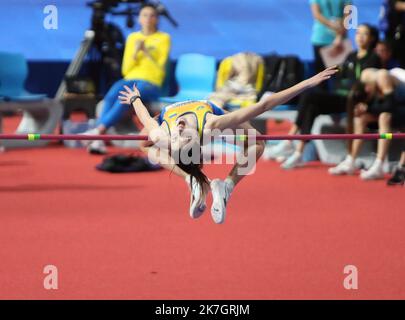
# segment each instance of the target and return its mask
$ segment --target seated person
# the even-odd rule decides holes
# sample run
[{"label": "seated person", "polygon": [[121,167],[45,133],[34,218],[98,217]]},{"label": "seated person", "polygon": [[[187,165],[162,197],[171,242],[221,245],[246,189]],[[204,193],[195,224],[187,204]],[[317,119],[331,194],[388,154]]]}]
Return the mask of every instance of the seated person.
[{"label": "seated person", "polygon": [[[299,132],[302,134],[310,134],[314,122],[317,116],[323,114],[328,114],[341,113],[345,112],[349,93],[351,87],[360,77],[362,70],[369,68],[380,68],[380,58],[373,52],[378,41],[378,30],[368,24],[363,24],[358,27],[355,40],[358,48],[358,50],[350,54],[340,68],[341,70],[337,76],[338,80],[336,88],[333,92],[319,91],[314,91],[301,95],[298,115],[295,123],[290,130],[288,134],[293,135]],[[266,149],[264,154],[264,158],[271,159],[281,158],[285,161],[281,165],[283,169],[291,169],[302,165],[302,155],[306,141],[299,141],[297,148],[294,148],[292,141],[285,140],[274,147]]]},{"label": "seated person", "polygon": [[[105,134],[108,129],[115,124],[126,114],[127,110],[123,108],[118,98],[119,94],[124,85],[131,86],[136,83],[138,90],[142,93],[143,101],[147,103],[156,100],[160,94],[160,88],[164,81],[166,64],[168,59],[170,48],[170,36],[167,34],[158,30],[158,13],[155,7],[150,4],[142,5],[139,15],[139,23],[141,26],[141,31],[130,34],[127,39],[124,54],[122,66],[122,73],[125,78],[117,82],[112,86],[104,98],[104,106],[96,128],[85,132],[85,134]],[[106,147],[104,142],[100,140],[97,140],[88,142],[88,152],[96,154],[102,154],[106,153]]]},{"label": "seated person", "polygon": [[385,33],[385,38],[393,43],[393,47],[394,55],[399,61],[401,67],[405,69],[405,0],[383,0],[383,9],[380,22],[380,30]]},{"label": "seated person", "polygon": [[393,52],[392,43],[387,40],[383,40],[385,41],[379,41],[376,47],[375,51],[376,53],[379,57],[381,61],[381,68],[390,70],[399,67],[399,63],[393,56]]},{"label": "seated person", "polygon": [[[348,131],[353,133],[353,126],[355,134],[363,134],[366,130],[369,123],[378,122],[379,133],[391,133],[392,125],[397,126],[405,125],[404,114],[401,113],[401,106],[405,107],[405,82],[400,81],[384,69],[378,70],[369,69],[364,71],[360,82],[354,86],[348,106]],[[378,142],[377,156],[372,166],[367,170],[362,170],[360,177],[364,180],[369,180],[380,179],[384,177],[383,166],[383,162],[387,156],[390,140],[381,139]],[[329,169],[329,173],[333,175],[339,175],[352,174],[356,171],[355,160],[359,153],[362,144],[362,140],[353,140],[349,153],[343,161],[335,167]]]},{"label": "seated person", "polygon": [[216,91],[210,95],[209,99],[218,105],[219,107],[224,108],[227,103],[236,104],[242,107],[253,104],[257,99],[257,94],[261,89],[263,84],[264,68],[263,58],[253,53],[243,52],[224,59],[221,63],[218,72],[217,78]]}]

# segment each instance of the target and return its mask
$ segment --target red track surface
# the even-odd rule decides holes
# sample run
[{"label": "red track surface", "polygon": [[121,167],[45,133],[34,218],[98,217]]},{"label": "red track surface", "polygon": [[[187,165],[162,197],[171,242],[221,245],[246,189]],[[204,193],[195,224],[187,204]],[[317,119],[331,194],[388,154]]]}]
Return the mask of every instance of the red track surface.
[{"label": "red track surface", "polygon": [[[12,151],[0,155],[0,298],[47,299],[266,299],[324,299],[405,298],[405,217],[404,188],[387,188],[384,181],[363,182],[357,177],[329,177],[325,166],[316,163],[296,171],[284,172],[275,163],[260,162],[255,175],[246,178],[235,191],[229,203],[227,220],[224,225],[214,225],[208,212],[198,220],[188,218],[188,190],[184,182],[167,172],[115,175],[97,172],[94,168],[101,158],[87,155],[83,150],[73,150],[55,146],[43,149]],[[57,265],[59,272],[59,290],[48,291],[43,288],[43,267],[49,264]],[[346,291],[343,286],[343,267],[350,264],[357,266],[359,273],[359,291]],[[206,167],[210,177],[225,177],[228,167],[219,165]]]}]

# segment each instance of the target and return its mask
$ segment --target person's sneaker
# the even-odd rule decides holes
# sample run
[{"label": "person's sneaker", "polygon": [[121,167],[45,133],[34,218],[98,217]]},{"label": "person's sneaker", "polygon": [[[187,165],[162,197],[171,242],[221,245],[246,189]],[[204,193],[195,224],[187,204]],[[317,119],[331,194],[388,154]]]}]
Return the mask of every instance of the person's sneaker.
[{"label": "person's sneaker", "polygon": [[287,157],[291,156],[294,152],[295,150],[293,145],[291,141],[285,140],[281,142],[274,146],[266,146],[266,147],[263,154],[263,159],[267,160],[271,159],[275,159],[281,157]]},{"label": "person's sneaker", "polygon": [[189,187],[190,191],[190,207],[189,211],[190,215],[191,218],[196,219],[200,217],[204,212],[206,208],[205,195],[202,194],[200,186],[195,178],[190,178],[192,177],[188,175],[186,178],[186,181]]},{"label": "person's sneaker", "polygon": [[[103,155],[107,153],[107,150],[105,142],[101,140],[82,140],[81,142],[83,146],[87,147],[87,150],[90,154]],[[94,128],[86,131],[82,133],[79,134],[83,135],[99,135],[100,133],[99,129],[98,128]]]},{"label": "person's sneaker", "polygon": [[372,180],[383,179],[384,177],[384,175],[382,161],[377,159],[373,164],[368,170],[362,170],[360,176],[361,179],[364,180]]},{"label": "person's sneaker", "polygon": [[278,156],[280,157],[276,157],[274,160],[278,163],[282,163],[288,159],[288,157],[284,156]]},{"label": "person's sneaker", "polygon": [[107,153],[107,148],[105,142],[101,140],[94,140],[88,145],[87,149],[90,154],[103,155]]},{"label": "person's sneaker", "polygon": [[295,168],[300,167],[303,165],[302,156],[302,154],[298,152],[294,152],[291,156],[286,159],[281,165],[281,168],[286,169],[286,170]]},{"label": "person's sneaker", "polygon": [[[100,133],[99,129],[98,128],[94,128],[92,129],[91,129],[81,133],[78,134],[82,135],[99,135]],[[81,144],[86,147],[87,147],[94,141],[90,140],[81,140]]]},{"label": "person's sneaker", "polygon": [[401,167],[396,167],[391,178],[387,181],[387,185],[393,186],[394,185],[400,185],[404,186],[405,180],[405,168]]},{"label": "person's sneaker", "polygon": [[334,175],[352,175],[356,171],[355,162],[353,158],[349,155],[343,160],[343,161],[336,166],[328,169],[329,174]]},{"label": "person's sneaker", "polygon": [[227,180],[223,181],[219,179],[215,179],[210,183],[213,199],[213,203],[211,209],[211,214],[213,221],[217,224],[221,224],[224,222],[226,214],[226,206],[231,194],[233,187],[233,183]]}]

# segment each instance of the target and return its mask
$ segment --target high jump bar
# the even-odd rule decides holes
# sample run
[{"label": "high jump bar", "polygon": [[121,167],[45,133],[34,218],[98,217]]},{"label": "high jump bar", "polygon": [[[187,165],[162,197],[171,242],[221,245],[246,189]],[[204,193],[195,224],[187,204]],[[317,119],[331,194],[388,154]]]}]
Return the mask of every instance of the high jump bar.
[{"label": "high jump bar", "polygon": [[[236,140],[242,141],[250,139],[263,140],[352,140],[356,139],[365,140],[376,140],[381,139],[388,140],[405,139],[405,133],[385,133],[381,134],[316,134],[318,135],[310,134],[286,135],[219,135],[212,138],[217,139],[224,140],[232,138]],[[0,140],[26,140],[30,141],[43,140],[136,140],[145,141],[149,140],[149,137],[145,135],[92,135],[70,134],[40,134],[33,133],[29,134],[0,134]]]}]

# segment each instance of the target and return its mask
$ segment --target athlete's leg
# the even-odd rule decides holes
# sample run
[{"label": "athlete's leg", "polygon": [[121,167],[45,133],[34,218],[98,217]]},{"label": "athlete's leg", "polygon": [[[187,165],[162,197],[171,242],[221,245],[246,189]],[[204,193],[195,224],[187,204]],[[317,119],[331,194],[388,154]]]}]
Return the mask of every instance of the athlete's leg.
[{"label": "athlete's leg", "polygon": [[[264,141],[254,140],[253,144],[249,139],[245,141],[243,151],[243,158],[239,157],[236,158],[236,162],[225,180],[215,179],[211,182],[211,189],[213,197],[213,202],[211,210],[211,214],[214,222],[219,224],[224,222],[226,211],[226,205],[235,186],[247,175],[252,172],[253,168],[249,168],[254,160],[253,166],[257,164],[256,163],[263,153],[265,145]],[[236,129],[242,129],[244,134],[255,135],[253,134],[260,135],[249,123],[244,123]],[[237,160],[243,159],[243,161],[239,161]],[[237,133],[240,134],[239,130]]]},{"label": "athlete's leg", "polygon": [[[249,164],[253,164],[249,161],[253,160],[255,164],[262,155],[265,147],[265,142],[262,140],[255,140],[251,143],[247,139],[244,144],[243,157],[240,158],[248,161],[239,162],[237,161],[229,173],[227,179],[230,179],[233,183],[235,187],[247,174],[249,173],[242,169],[246,168]],[[250,123],[247,122],[241,125],[236,129],[240,129],[244,130],[244,134],[253,135],[261,135]]]}]

